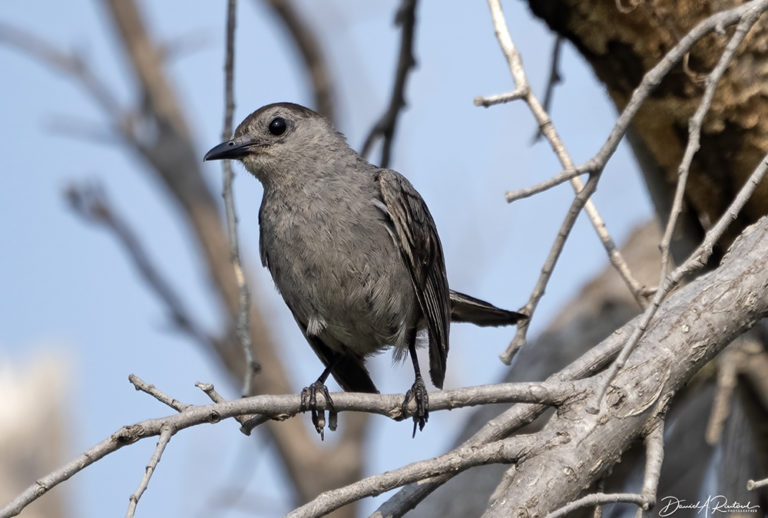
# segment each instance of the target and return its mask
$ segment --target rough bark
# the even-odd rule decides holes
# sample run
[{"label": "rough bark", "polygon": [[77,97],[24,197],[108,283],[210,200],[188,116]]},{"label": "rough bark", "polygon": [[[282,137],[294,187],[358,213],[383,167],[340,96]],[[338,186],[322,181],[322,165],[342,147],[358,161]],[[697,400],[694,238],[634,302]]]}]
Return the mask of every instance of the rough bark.
[{"label": "rough bark", "polygon": [[[586,412],[587,401],[577,401],[560,408],[539,432],[541,438],[550,439],[543,448],[518,462],[506,475],[492,497],[484,516],[522,516],[527,517],[544,516],[578,497],[585,489],[607,474],[631,444],[642,436],[659,416],[666,412],[669,401],[705,364],[768,313],[768,270],[764,266],[764,258],[768,252],[768,218],[763,218],[738,238],[718,269],[697,279],[671,296],[664,304],[627,363],[614,380],[597,414]],[[620,331],[626,333],[633,326],[631,322]]]}]

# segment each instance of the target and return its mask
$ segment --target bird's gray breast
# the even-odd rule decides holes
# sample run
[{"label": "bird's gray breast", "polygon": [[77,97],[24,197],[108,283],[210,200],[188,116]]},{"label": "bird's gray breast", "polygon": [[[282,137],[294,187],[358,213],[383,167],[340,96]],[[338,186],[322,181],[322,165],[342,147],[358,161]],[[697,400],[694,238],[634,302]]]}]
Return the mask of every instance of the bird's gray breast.
[{"label": "bird's gray breast", "polygon": [[283,298],[306,333],[318,336],[330,347],[339,350],[348,348],[360,354],[370,354],[388,345],[404,347],[406,330],[416,325],[418,311],[410,276],[387,228],[387,221],[378,204],[378,194],[372,179],[370,183],[334,180],[305,184],[285,195],[278,190],[266,192],[260,212],[262,256]]}]

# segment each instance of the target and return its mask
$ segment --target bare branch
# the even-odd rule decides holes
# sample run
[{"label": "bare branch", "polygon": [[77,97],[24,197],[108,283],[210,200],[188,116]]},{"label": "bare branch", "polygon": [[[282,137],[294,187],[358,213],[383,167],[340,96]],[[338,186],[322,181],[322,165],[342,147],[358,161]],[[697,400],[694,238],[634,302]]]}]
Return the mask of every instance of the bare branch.
[{"label": "bare branch", "polygon": [[546,518],[556,518],[567,515],[571,512],[582,507],[596,506],[594,516],[598,517],[602,515],[602,504],[622,502],[633,503],[639,506],[639,511],[647,510],[656,503],[656,495],[664,454],[664,445],[663,441],[664,421],[663,416],[659,416],[652,426],[645,438],[646,460],[642,489],[640,494],[627,493],[615,494],[604,494],[602,484],[598,484],[598,492],[579,498],[548,514]]},{"label": "bare branch", "polygon": [[768,486],[768,478],[756,481],[754,480],[749,480],[747,483],[747,490],[751,491],[762,487]]},{"label": "bare branch", "polygon": [[[765,156],[716,225],[708,231],[703,242],[680,267],[668,275],[670,245],[677,218],[682,210],[682,199],[692,158],[699,145],[699,139],[702,121],[709,109],[717,85],[740,43],[757,20],[762,11],[756,8],[738,11],[743,13],[735,32],[725,49],[718,63],[708,77],[704,96],[689,124],[689,141],[679,169],[679,177],[673,207],[661,245],[662,255],[659,285],[650,304],[643,314],[642,321],[610,369],[609,374],[597,400],[598,406],[614,376],[621,369],[650,322],[655,315],[661,301],[687,275],[704,266],[710,255],[714,245],[724,233],[729,223],[734,220],[766,173],[768,155]],[[706,27],[709,19],[716,18],[731,11],[725,11],[713,16],[697,25],[679,44],[662,59],[662,63],[681,46],[682,42],[694,33],[701,32],[700,27]],[[764,2],[764,9],[768,9],[768,2]],[[656,66],[646,77],[660,66]]]},{"label": "bare branch", "polygon": [[527,94],[525,90],[519,88],[511,92],[486,96],[476,96],[473,101],[476,106],[481,107],[489,107],[494,105],[508,103],[517,100],[524,99]]},{"label": "bare branch", "polygon": [[380,167],[387,168],[390,162],[393,142],[400,110],[406,106],[404,94],[407,80],[410,72],[416,63],[413,53],[417,0],[404,0],[398,9],[395,20],[396,24],[402,26],[400,50],[396,73],[395,81],[390,98],[389,106],[373,127],[364,142],[361,154],[368,157],[375,139],[379,137],[383,138]]},{"label": "bare branch", "polygon": [[665,422],[663,416],[660,416],[646,436],[644,442],[646,450],[646,459],[642,490],[641,493],[649,507],[655,506],[657,496],[657,492],[664,456],[664,428]]},{"label": "bare branch", "polygon": [[[233,188],[234,174],[230,160],[222,160],[222,196],[225,204],[227,235],[228,235],[230,259],[237,284],[239,299],[239,305],[235,325],[235,332],[243,351],[246,365],[242,387],[242,396],[252,395],[253,375],[259,368],[253,357],[250,329],[250,293],[242,266],[237,231],[237,217],[234,203]],[[228,0],[227,9],[226,40],[226,49],[224,71],[225,81],[225,96],[224,119],[221,137],[223,141],[229,140],[233,135],[234,91],[234,42],[237,4],[236,0]]]},{"label": "bare branch", "polygon": [[531,318],[540,300],[543,296],[556,264],[572,229],[582,209],[588,201],[590,196],[594,193],[599,177],[593,174],[584,187],[573,200],[556,236],[549,253],[542,267],[540,275],[527,303],[521,309],[522,313],[529,315],[529,318],[518,324],[515,336],[505,351],[500,356],[501,361],[509,366],[515,354],[527,342],[527,332],[531,322]]},{"label": "bare branch", "polygon": [[662,253],[660,279],[659,285],[666,275],[669,262],[670,246],[678,219],[683,209],[683,200],[687,184],[688,175],[693,158],[700,146],[701,127],[705,116],[710,110],[716,89],[722,77],[733,58],[737,49],[751,28],[757,20],[759,13],[755,12],[748,12],[740,22],[725,48],[716,66],[706,78],[706,87],[700,103],[696,111],[689,121],[688,140],[678,171],[678,180],[669,217],[660,247]]},{"label": "bare branch", "polygon": [[[548,112],[551,110],[551,106],[554,95],[555,86],[563,80],[559,70],[559,65],[562,47],[565,41],[564,37],[558,34],[555,38],[553,45],[552,54],[550,60],[550,72],[544,94],[543,105],[544,110]],[[541,129],[538,129],[534,137],[534,142],[538,140],[542,135]]]},{"label": "bare branch", "polygon": [[[68,463],[56,470],[38,479],[13,500],[0,510],[0,518],[7,518],[18,515],[25,507],[57,485],[109,454],[144,437],[145,429],[140,424],[122,427],[106,439],[90,448]],[[159,430],[154,435],[159,434]]]},{"label": "bare branch", "polygon": [[145,27],[139,10],[134,2],[119,0],[107,0],[105,1],[120,33],[122,42],[126,47],[128,57],[136,74],[148,105],[149,113],[158,121],[164,124],[168,124],[174,134],[185,139],[190,139],[189,128],[185,117],[171,84],[164,73],[160,73],[163,69],[162,54],[158,47],[154,45]]},{"label": "bare branch", "polygon": [[[235,418],[241,425],[240,431],[245,435],[250,435],[253,428],[266,422],[271,419],[279,419],[276,417],[271,417],[259,415],[246,414],[236,416]],[[210,383],[196,382],[195,386],[202,390],[213,402],[218,403],[226,401],[227,400],[215,390],[214,385]]]},{"label": "bare branch", "polygon": [[[591,171],[593,175],[599,177],[608,160],[614,153],[629,124],[645,100],[662,79],[671,69],[690,49],[694,44],[711,31],[747,20],[753,20],[768,8],[768,0],[754,0],[749,3],[714,15],[701,22],[684,37],[667,53],[657,65],[647,72],[634,92],[606,141],[596,155],[580,168]],[[530,92],[520,58],[509,35],[498,0],[489,0],[497,34],[508,61],[519,90],[526,92],[525,99],[542,127],[555,152],[561,159],[565,171],[571,171],[575,169],[560,143],[548,117]],[[648,291],[626,276],[629,272],[625,262],[612,252],[616,247],[606,246],[612,262],[625,280],[641,306],[646,306],[643,296]],[[502,356],[503,361],[508,362],[514,354],[525,342],[527,325],[519,326],[517,334],[508,348]],[[545,267],[526,307],[531,306],[535,307],[541,295],[537,288],[546,286],[551,270]],[[572,178],[574,188],[582,182],[576,178]],[[564,242],[559,235],[553,246],[553,252],[559,241]],[[601,223],[593,226],[599,229],[605,225]],[[547,127],[551,130],[552,137],[546,132]],[[559,253],[548,256],[557,258]]]},{"label": "bare branch", "polygon": [[609,373],[599,393],[596,401],[598,407],[615,375],[625,364],[630,354],[648,327],[650,322],[656,314],[662,301],[680,282],[685,277],[706,265],[715,244],[723,234],[728,226],[737,216],[765,175],[768,170],[768,155],[767,153],[747,180],[742,188],[721,218],[706,234],[704,240],[685,262],[662,280],[651,302],[642,315],[641,321],[615,361],[609,369]]},{"label": "bare branch", "polygon": [[549,189],[567,181],[573,178],[589,172],[583,169],[575,168],[577,169],[564,170],[554,176],[535,185],[514,191],[508,191],[505,195],[506,201],[510,203],[517,200],[529,197]]},{"label": "bare branch", "polygon": [[[584,208],[604,247],[612,263],[640,305],[644,305],[643,287],[635,280],[607,230],[606,226],[590,198],[596,188],[601,170],[587,165],[583,169],[591,173],[590,179],[585,185],[576,175],[569,178],[576,195],[554,241],[536,284],[523,310],[532,317],[539,301],[542,297],[563,247],[580,211]],[[576,169],[548,114],[530,87],[520,56],[511,38],[499,0],[488,0],[495,33],[517,88],[511,95],[519,95],[525,101],[538,124],[541,132],[547,139],[565,170],[572,171]],[[516,351],[525,344],[531,317],[522,324],[518,326],[516,334],[506,351],[500,357],[503,362],[509,364]]]},{"label": "bare branch", "polygon": [[136,375],[130,373],[129,378],[129,382],[134,385],[135,389],[146,393],[152,396],[159,401],[179,412],[183,411],[191,405],[185,404],[166,394],[153,385],[147,383]]},{"label": "bare branch", "polygon": [[[148,419],[132,425],[122,427],[108,438],[89,449],[69,463],[39,479],[13,500],[0,510],[0,518],[15,516],[29,504],[60,483],[66,480],[89,465],[122,447],[148,437],[159,435],[167,428],[175,432],[204,423],[214,423],[229,418],[245,415],[262,414],[278,420],[283,420],[302,412],[300,395],[260,395],[229,401],[223,401],[209,405],[189,405],[176,414],[162,418]],[[463,388],[430,394],[430,411],[448,410],[483,404],[509,403],[518,401],[559,405],[569,398],[577,396],[581,393],[583,384],[575,382],[552,382],[539,383],[514,383]],[[340,411],[373,412],[398,420],[404,419],[402,404],[402,394],[391,394],[387,395],[345,392],[332,394],[335,410]],[[171,397],[161,393],[158,389],[145,390],[174,409],[178,406]],[[131,376],[131,382],[143,388],[149,387],[137,377]],[[209,396],[214,397],[212,387],[202,386]],[[408,414],[415,412],[415,402],[406,409]],[[320,404],[325,403],[319,394]]]},{"label": "bare branch", "polygon": [[725,422],[730,414],[732,401],[737,384],[739,361],[742,355],[737,349],[739,340],[721,355],[717,363],[717,374],[715,394],[705,433],[706,442],[711,445],[716,444],[721,438]]},{"label": "bare branch", "polygon": [[126,513],[125,518],[134,518],[136,508],[141,497],[147,488],[151,477],[155,470],[160,460],[162,455],[172,436],[176,432],[169,426],[163,426],[161,430],[159,439],[155,449],[145,469],[145,473],[137,489],[129,498],[129,505]]},{"label": "bare branch", "polygon": [[[160,181],[185,216],[181,219],[190,226],[190,234],[200,247],[206,272],[215,288],[214,294],[225,309],[232,329],[238,317],[240,305],[238,285],[228,255],[229,245],[216,198],[203,177],[202,163],[175,92],[164,68],[164,55],[159,45],[154,44],[135,0],[106,0],[101,4],[114,23],[115,33],[126,53],[136,87],[133,97],[142,100],[142,105],[124,121],[111,113],[97,101],[113,125],[121,129],[127,149],[137,155],[147,166],[147,172]],[[362,428],[367,419],[367,414],[348,415],[341,446],[324,447],[321,451],[310,439],[305,425],[297,419],[283,423],[268,422],[266,429],[284,462],[287,475],[294,484],[296,499],[305,501],[327,488],[339,486],[357,478],[362,468]],[[252,304],[250,315],[251,339],[255,356],[264,367],[260,376],[254,377],[254,391],[258,393],[286,393],[291,391],[290,383],[270,335],[268,324],[256,307]],[[220,340],[216,356],[235,379],[242,380],[247,366],[237,339]],[[146,131],[132,132],[133,119]],[[322,467],[327,474],[324,478],[312,474]],[[81,88],[76,76],[70,75]],[[27,52],[32,58],[40,59],[35,55]],[[338,455],[340,449],[344,449],[344,455]],[[50,44],[50,48],[56,49],[58,45]]]},{"label": "bare branch", "polygon": [[[768,242],[768,217],[763,217],[739,236],[717,269],[697,278],[671,295],[665,302],[640,344],[613,383],[610,394],[604,398],[597,414],[589,414],[577,401],[554,414],[539,433],[548,436],[564,433],[571,439],[567,444],[548,449],[517,464],[508,481],[498,489],[486,513],[486,518],[522,515],[543,515],[568,504],[597,479],[601,478],[618,458],[615,452],[622,452],[645,432],[652,431],[657,419],[663,415],[672,397],[705,365],[738,336],[768,314],[768,295],[763,288],[768,281],[768,269],[754,267],[762,263]],[[610,371],[604,371],[593,378],[597,391],[603,386]],[[552,477],[568,472],[568,477],[561,477],[557,493],[550,490]],[[642,314],[621,329],[627,330],[639,327],[642,320]],[[650,486],[655,475],[643,483]],[[646,463],[658,464],[651,456]],[[654,442],[647,442],[653,454]],[[582,466],[595,466],[595,469],[581,469]],[[579,426],[574,426],[574,418],[579,419]]]},{"label": "bare branch", "polygon": [[[595,374],[606,366],[620,350],[629,333],[623,328],[618,330],[601,343],[590,349],[570,365],[549,377],[547,381],[561,381],[581,379]],[[514,406],[490,421],[460,446],[476,446],[486,444],[507,437],[524,426],[531,423],[547,409],[545,405],[525,404]],[[452,474],[446,474],[406,486],[378,508],[372,517],[400,517],[415,506],[441,485],[452,478]]]}]

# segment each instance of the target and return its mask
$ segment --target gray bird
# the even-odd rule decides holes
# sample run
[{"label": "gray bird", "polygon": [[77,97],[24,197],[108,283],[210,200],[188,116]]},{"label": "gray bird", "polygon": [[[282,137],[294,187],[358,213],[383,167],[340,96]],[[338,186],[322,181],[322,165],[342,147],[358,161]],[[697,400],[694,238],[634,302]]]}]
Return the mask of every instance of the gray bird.
[{"label": "gray bird", "polygon": [[484,325],[509,325],[527,316],[504,310],[483,301],[449,290],[441,245],[433,219],[423,199],[405,177],[395,171],[378,168],[357,154],[324,117],[305,107],[290,103],[276,103],[259,108],[237,127],[234,138],[211,149],[203,160],[237,159],[265,186],[259,216],[261,258],[310,345],[326,367],[316,382],[301,391],[305,408],[311,410],[313,423],[321,434],[325,419],[318,416],[316,392],[321,391],[332,411],[332,403],[324,383],[331,373],[345,391],[378,393],[364,364],[366,357],[391,346],[396,360],[410,352],[416,380],[407,392],[402,407],[405,416],[410,399],[415,400],[414,429],[422,429],[428,418],[428,396],[416,355],[417,332],[426,329],[429,344],[430,376],[435,387],[442,388],[446,370],[450,320]]}]

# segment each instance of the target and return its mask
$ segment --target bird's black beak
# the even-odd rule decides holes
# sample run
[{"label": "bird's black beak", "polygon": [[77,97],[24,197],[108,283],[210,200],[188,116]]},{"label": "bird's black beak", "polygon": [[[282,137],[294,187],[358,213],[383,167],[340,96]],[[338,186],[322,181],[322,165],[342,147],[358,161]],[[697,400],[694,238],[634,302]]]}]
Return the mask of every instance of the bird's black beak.
[{"label": "bird's black beak", "polygon": [[227,159],[239,159],[249,154],[254,151],[255,142],[245,136],[241,136],[222,143],[214,147],[207,152],[204,157],[204,161]]}]

